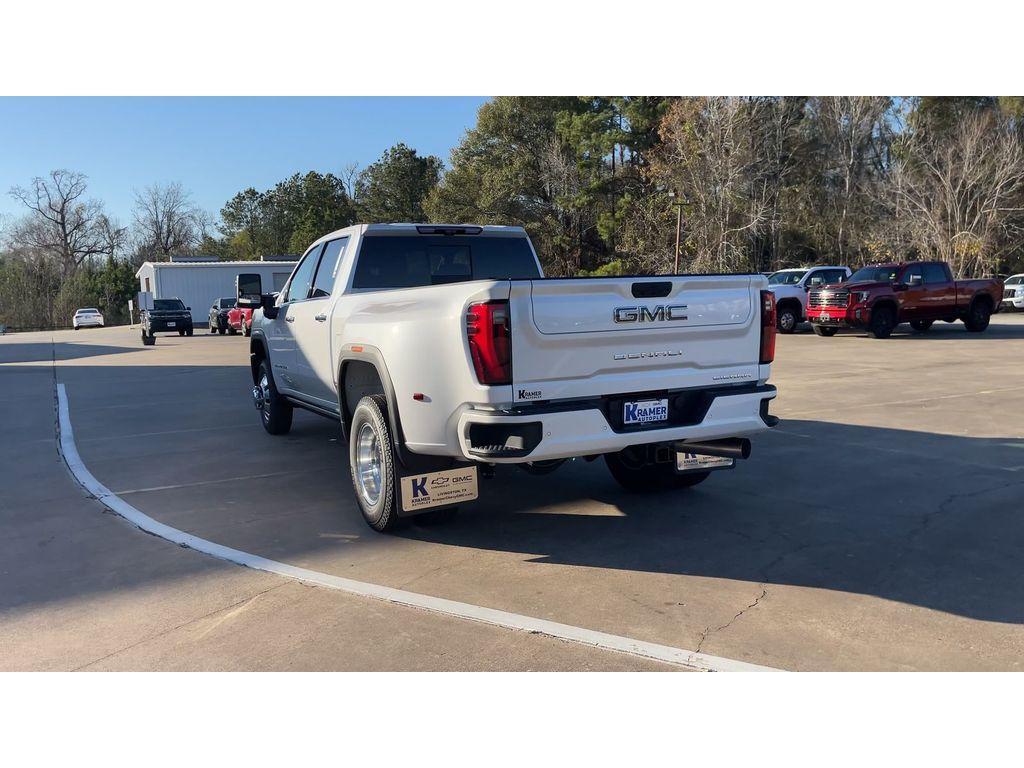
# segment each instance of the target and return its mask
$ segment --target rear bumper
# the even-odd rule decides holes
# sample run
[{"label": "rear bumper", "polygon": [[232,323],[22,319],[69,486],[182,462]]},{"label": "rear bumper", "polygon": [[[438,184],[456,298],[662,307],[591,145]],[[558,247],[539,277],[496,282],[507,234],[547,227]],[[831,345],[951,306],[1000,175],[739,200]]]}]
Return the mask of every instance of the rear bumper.
[{"label": "rear bumper", "polygon": [[640,429],[615,428],[607,416],[608,408],[594,403],[585,403],[578,407],[538,408],[514,414],[496,411],[466,410],[459,418],[457,432],[462,456],[468,460],[501,463],[537,461],[616,452],[630,446],[675,441],[716,439],[747,436],[770,429],[778,420],[768,414],[767,403],[776,396],[776,388],[770,385],[738,387],[731,391],[717,390],[710,396],[706,409],[697,423]]},{"label": "rear bumper", "polygon": [[86,327],[103,327],[104,323],[101,319],[80,319],[73,321],[73,326],[81,328]]},{"label": "rear bumper", "polygon": [[[150,319],[145,327],[152,333],[159,332],[176,332],[180,330],[186,330],[193,327],[193,323],[191,319],[176,319],[172,320],[156,319]],[[175,323],[170,327],[169,323]]]}]

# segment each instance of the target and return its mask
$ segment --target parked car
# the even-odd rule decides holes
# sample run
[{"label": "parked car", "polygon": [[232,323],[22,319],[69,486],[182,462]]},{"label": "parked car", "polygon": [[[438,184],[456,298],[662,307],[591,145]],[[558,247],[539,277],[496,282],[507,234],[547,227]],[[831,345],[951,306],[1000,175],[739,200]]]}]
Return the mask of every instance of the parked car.
[{"label": "parked car", "polygon": [[449,515],[454,504],[478,498],[478,468],[486,478],[496,464],[516,464],[535,474],[548,474],[569,457],[604,458],[612,477],[627,490],[639,492],[686,488],[750,455],[749,437],[776,424],[767,409],[777,390],[767,382],[775,346],[775,301],[763,275],[669,276],[545,279],[530,241],[522,227],[386,224],[353,226],[324,236],[307,250],[278,298],[263,294],[259,274],[237,276],[238,304],[255,308],[251,342],[252,397],[268,434],[288,433],[296,406],[340,422],[349,445],[349,463],[354,495],[367,524],[380,531],[392,529],[401,515]]},{"label": "parked car", "polygon": [[209,311],[209,330],[211,334],[216,333],[224,334],[229,331],[233,334],[237,331],[230,328],[228,317],[230,310],[236,307],[236,298],[230,297],[218,299],[214,302]]},{"label": "parked car", "polygon": [[961,319],[969,332],[982,332],[988,327],[991,315],[998,311],[1003,294],[1003,285],[997,279],[955,280],[947,263],[935,261],[867,265],[858,270],[844,283],[811,290],[809,294],[808,317],[818,335],[833,336],[840,327],[864,328],[873,338],[887,338],[900,323],[909,322],[916,332],[926,332],[937,319],[951,323]]},{"label": "parked car", "polygon": [[186,307],[180,299],[153,299],[153,309],[141,311],[143,344],[153,345],[156,332],[176,332],[181,336],[193,336],[193,325],[190,307]]},{"label": "parked car", "polygon": [[815,266],[817,267],[784,269],[771,274],[768,279],[770,289],[775,294],[777,310],[777,322],[778,330],[783,333],[792,333],[800,322],[806,320],[807,294],[813,288],[841,282],[851,275],[850,267],[843,266]]},{"label": "parked car", "polygon": [[76,310],[73,316],[73,329],[76,331],[83,327],[104,327],[104,320],[103,316],[98,309],[92,308],[83,308]]},{"label": "parked car", "polygon": [[1010,276],[1004,282],[1004,291],[1001,305],[1003,309],[1016,310],[1024,309],[1024,273]]},{"label": "parked car", "polygon": [[231,333],[240,332],[247,337],[251,335],[253,309],[249,307],[241,307],[235,306],[228,311],[227,318],[228,327]]}]

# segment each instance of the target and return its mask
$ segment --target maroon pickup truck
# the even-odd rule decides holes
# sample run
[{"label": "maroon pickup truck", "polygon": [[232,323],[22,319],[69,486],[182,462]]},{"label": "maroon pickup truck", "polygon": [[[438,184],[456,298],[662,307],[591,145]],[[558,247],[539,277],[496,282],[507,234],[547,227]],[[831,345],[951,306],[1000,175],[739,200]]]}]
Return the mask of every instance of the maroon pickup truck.
[{"label": "maroon pickup truck", "polygon": [[900,323],[908,322],[916,332],[926,332],[937,319],[947,322],[963,321],[968,331],[982,333],[988,326],[991,315],[998,311],[1003,291],[1002,284],[996,279],[954,280],[947,262],[922,261],[868,265],[856,271],[846,282],[811,290],[808,297],[807,319],[818,335],[833,336],[840,327],[864,328],[872,338],[887,338]]}]

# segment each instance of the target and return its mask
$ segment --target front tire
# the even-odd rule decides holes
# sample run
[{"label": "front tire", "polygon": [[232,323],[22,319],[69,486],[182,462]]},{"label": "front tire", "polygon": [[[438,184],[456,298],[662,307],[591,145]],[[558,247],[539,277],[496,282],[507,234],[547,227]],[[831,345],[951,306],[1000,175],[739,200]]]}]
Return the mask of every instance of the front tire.
[{"label": "front tire", "polygon": [[353,414],[349,430],[349,463],[352,482],[357,502],[364,519],[370,527],[380,532],[392,531],[399,523],[400,488],[398,477],[398,460],[394,453],[392,436],[387,416],[387,404],[383,395],[377,394],[364,397],[360,400]]},{"label": "front tire", "polygon": [[226,332],[224,328],[218,328],[218,330],[219,334],[224,335]]},{"label": "front tire", "polygon": [[622,488],[632,493],[645,493],[692,487],[707,479],[711,472],[699,472],[676,474],[673,462],[655,463],[648,463],[634,450],[628,448],[616,453],[604,454],[606,464],[612,476]]},{"label": "front tire", "polygon": [[262,424],[268,433],[274,435],[282,435],[289,432],[292,424],[293,414],[293,408],[287,400],[279,394],[274,383],[267,360],[262,360],[258,370],[256,387],[260,393],[260,408]]},{"label": "front tire", "polygon": [[834,327],[814,325],[813,330],[816,335],[824,337],[831,337],[835,335],[838,329]]},{"label": "front tire", "polygon": [[878,339],[884,339],[889,337],[897,324],[894,309],[884,306],[873,310],[870,325],[868,329],[868,335],[873,338]]}]

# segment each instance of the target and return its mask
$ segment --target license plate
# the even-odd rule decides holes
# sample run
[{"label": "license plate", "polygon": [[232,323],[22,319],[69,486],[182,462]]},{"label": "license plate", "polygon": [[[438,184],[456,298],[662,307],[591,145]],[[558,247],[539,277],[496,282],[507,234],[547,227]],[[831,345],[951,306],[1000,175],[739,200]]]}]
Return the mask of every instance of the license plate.
[{"label": "license plate", "polygon": [[424,509],[473,500],[478,498],[477,469],[474,465],[456,469],[410,476],[401,477],[401,496],[403,513],[415,513]]},{"label": "license plate", "polygon": [[700,454],[676,452],[676,472],[681,473],[696,471],[705,471],[713,469],[722,469],[734,467],[735,460],[731,458],[711,456]]},{"label": "license plate", "polygon": [[828,322],[832,319],[830,313],[820,313],[819,318],[820,320]]},{"label": "license plate", "polygon": [[666,421],[668,417],[668,399],[659,399],[657,400],[633,401],[624,403],[623,421],[625,425],[640,424]]},{"label": "license plate", "polygon": [[173,322],[168,322],[166,323],[167,327],[175,327],[177,323]]}]

